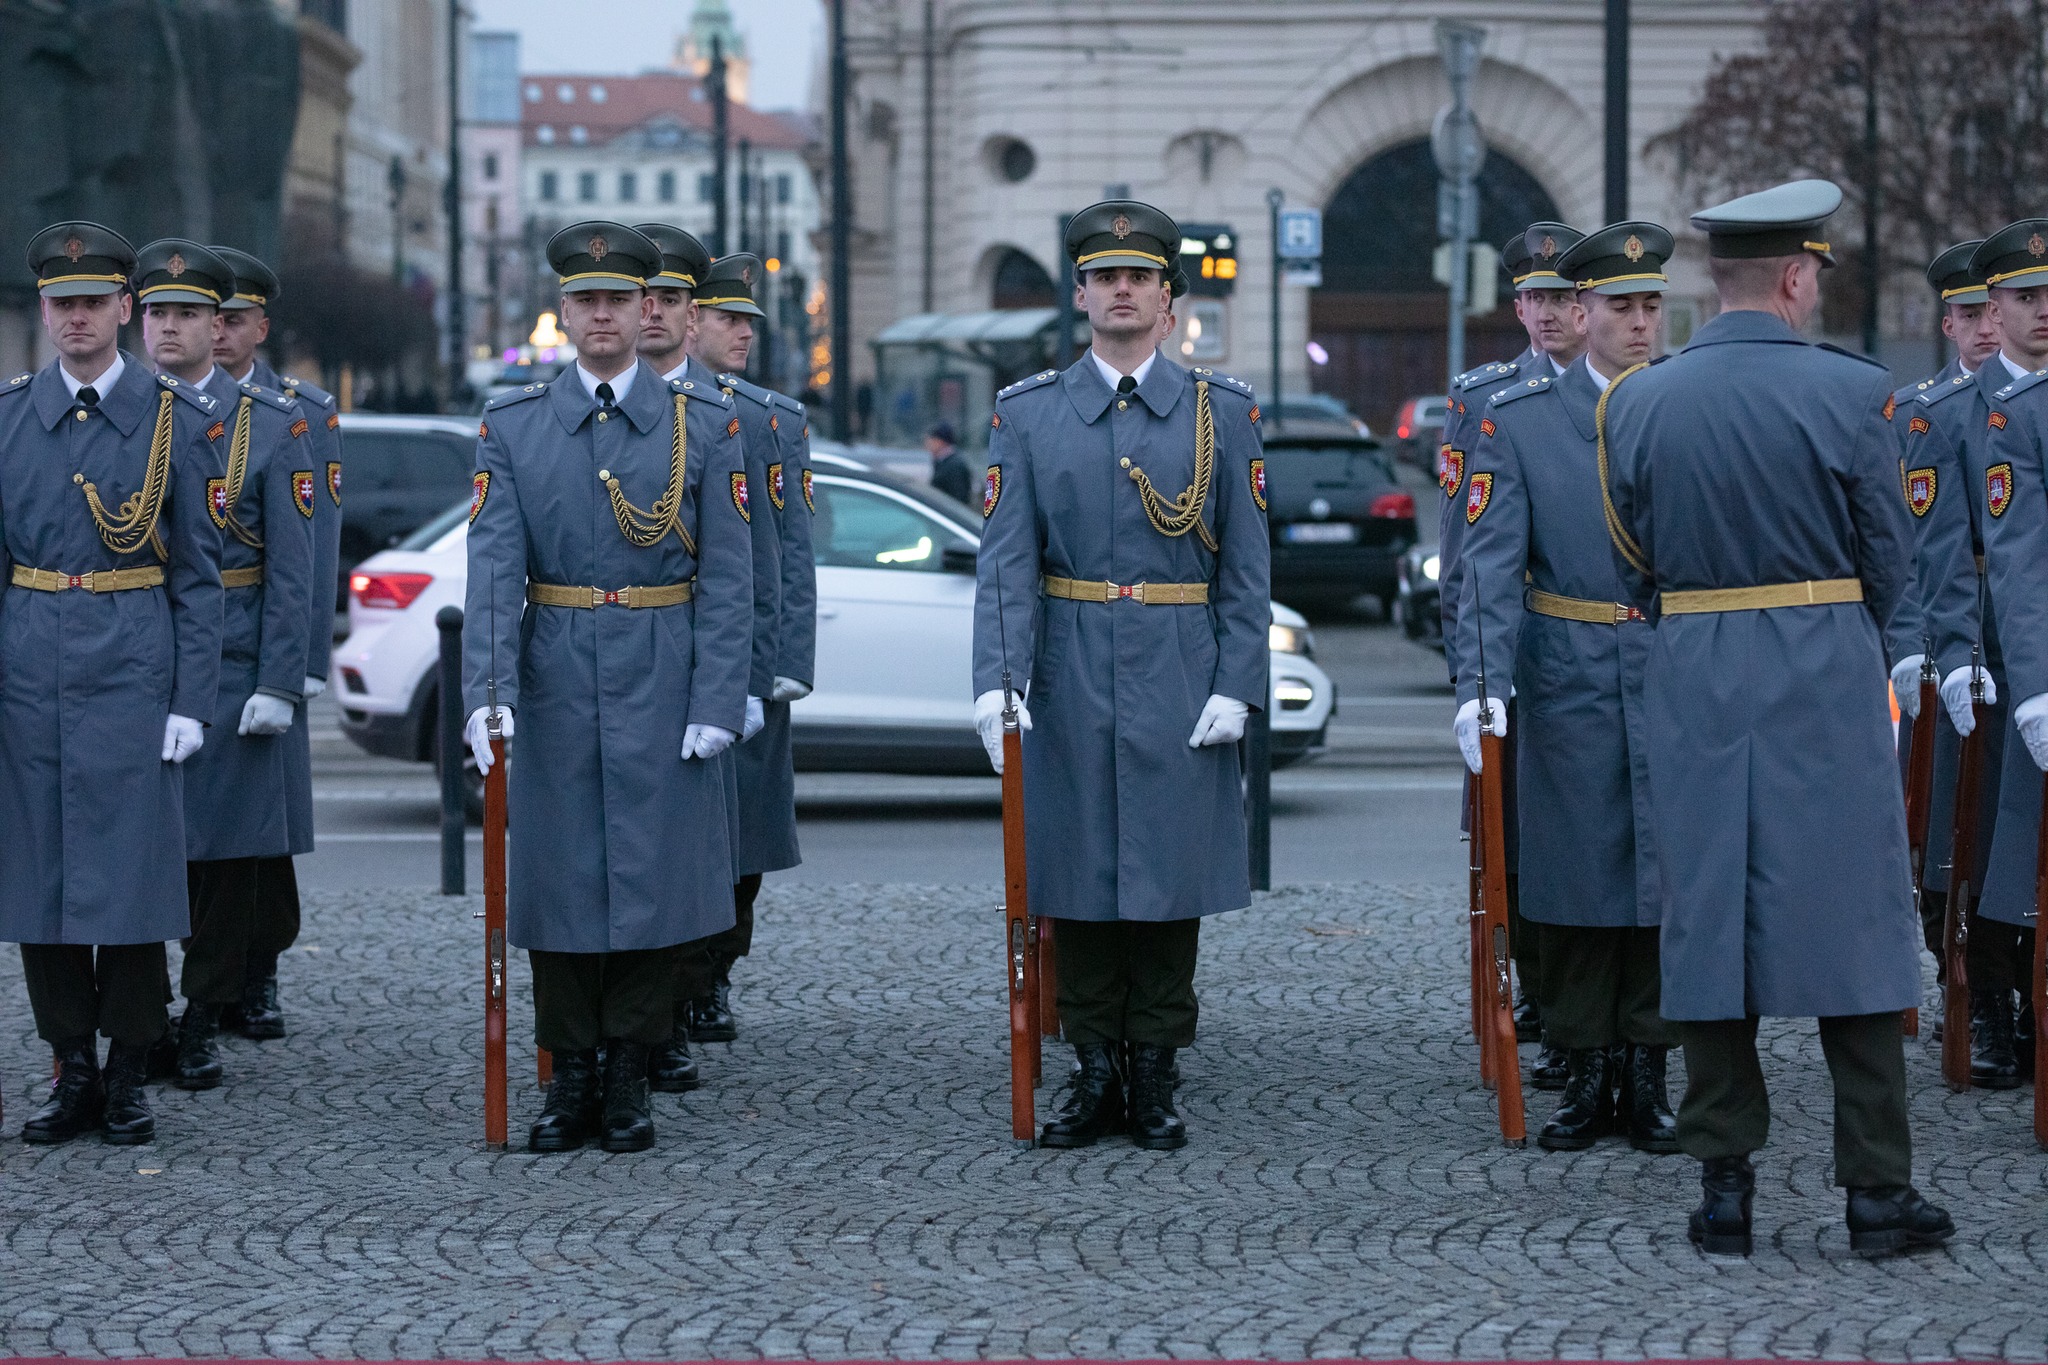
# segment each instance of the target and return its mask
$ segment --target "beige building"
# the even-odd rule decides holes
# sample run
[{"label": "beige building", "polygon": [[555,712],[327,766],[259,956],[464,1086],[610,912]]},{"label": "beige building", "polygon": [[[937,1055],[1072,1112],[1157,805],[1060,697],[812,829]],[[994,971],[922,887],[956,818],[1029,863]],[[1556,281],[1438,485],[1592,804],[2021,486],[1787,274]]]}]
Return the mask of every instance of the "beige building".
[{"label": "beige building", "polygon": [[[1437,17],[1464,17],[1488,30],[1473,102],[1491,152],[1482,175],[1482,237],[1497,242],[1535,217],[1595,226],[1603,215],[1603,4],[1598,0],[1445,0],[1425,6],[1393,0],[936,0],[928,36],[923,0],[869,0],[847,6],[852,73],[854,365],[862,384],[876,377],[872,339],[906,316],[1049,303],[1063,273],[1058,218],[1102,198],[1129,195],[1159,205],[1185,224],[1230,228],[1240,265],[1232,295],[1200,310],[1209,323],[1190,354],[1270,388],[1269,188],[1326,215],[1322,287],[1281,286],[1284,387],[1336,393],[1377,424],[1406,396],[1443,390],[1447,294],[1429,275],[1436,234],[1436,175],[1426,144],[1435,114],[1450,98],[1432,28]],[[1630,214],[1670,224],[1682,238],[1669,317],[1680,342],[1710,307],[1700,251],[1665,166],[1643,158],[1643,143],[1677,123],[1696,97],[1713,57],[1754,43],[1761,6],[1753,0],[1634,0]],[[1470,362],[1511,354],[1522,344],[1510,309],[1474,321]],[[870,393],[877,411],[902,410],[910,394]]]}]

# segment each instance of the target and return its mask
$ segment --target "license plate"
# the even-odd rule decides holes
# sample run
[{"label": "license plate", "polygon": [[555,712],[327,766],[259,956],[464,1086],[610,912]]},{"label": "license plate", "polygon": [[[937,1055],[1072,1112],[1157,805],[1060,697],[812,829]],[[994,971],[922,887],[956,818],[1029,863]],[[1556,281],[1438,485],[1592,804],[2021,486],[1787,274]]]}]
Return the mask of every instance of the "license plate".
[{"label": "license plate", "polygon": [[1296,544],[1324,544],[1353,543],[1357,538],[1357,528],[1349,523],[1313,523],[1291,524],[1284,528],[1284,538],[1286,542]]}]

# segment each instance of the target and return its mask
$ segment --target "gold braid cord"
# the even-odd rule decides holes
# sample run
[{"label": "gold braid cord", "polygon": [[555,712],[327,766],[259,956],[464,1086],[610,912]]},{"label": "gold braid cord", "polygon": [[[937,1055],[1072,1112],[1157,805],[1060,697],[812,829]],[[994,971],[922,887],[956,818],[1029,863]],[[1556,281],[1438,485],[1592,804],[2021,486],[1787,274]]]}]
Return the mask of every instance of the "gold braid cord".
[{"label": "gold braid cord", "polygon": [[1606,414],[1609,400],[1622,382],[1630,376],[1648,366],[1645,362],[1627,368],[1609,384],[1596,405],[1596,447],[1598,470],[1605,521],[1612,543],[1634,569],[1646,577],[1652,577],[1647,557],[1639,544],[1622,523],[1612,501],[1609,485],[1609,469]]},{"label": "gold braid cord", "polygon": [[109,516],[96,486],[81,474],[74,474],[74,481],[81,486],[101,539],[116,555],[134,554],[148,544],[161,560],[168,560],[167,552],[155,529],[170,479],[174,396],[166,389],[161,394],[142,488],[121,505],[118,516]]},{"label": "gold braid cord", "polygon": [[693,538],[680,519],[686,472],[686,397],[676,394],[670,478],[662,497],[649,509],[644,511],[633,506],[624,495],[618,478],[607,473],[603,477],[619,527],[629,543],[644,548],[655,546],[672,530],[678,535],[687,551],[694,557],[698,552]]},{"label": "gold braid cord", "polygon": [[253,399],[245,394],[240,400],[230,450],[226,476],[225,503],[228,529],[246,545],[258,549],[264,548],[262,538],[252,533],[235,518],[234,511],[245,483],[251,434]]},{"label": "gold braid cord", "polygon": [[1141,468],[1133,464],[1129,469],[1129,477],[1137,484],[1144,510],[1155,528],[1167,537],[1178,538],[1195,529],[1206,548],[1213,553],[1219,550],[1218,544],[1202,519],[1202,513],[1213,478],[1215,459],[1215,438],[1208,381],[1198,381],[1195,424],[1196,455],[1193,482],[1177,497],[1169,500],[1161,496]]}]

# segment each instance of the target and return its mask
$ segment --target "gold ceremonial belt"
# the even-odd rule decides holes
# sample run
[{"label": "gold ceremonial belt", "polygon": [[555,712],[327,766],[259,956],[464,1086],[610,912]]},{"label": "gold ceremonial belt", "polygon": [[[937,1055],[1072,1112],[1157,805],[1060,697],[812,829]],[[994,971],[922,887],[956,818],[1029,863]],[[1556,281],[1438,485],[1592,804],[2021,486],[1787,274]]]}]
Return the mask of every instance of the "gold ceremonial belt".
[{"label": "gold ceremonial belt", "polygon": [[694,596],[694,579],[682,583],[653,586],[636,586],[610,590],[594,587],[555,585],[531,582],[527,586],[527,601],[537,605],[584,609],[613,605],[634,609],[663,607],[691,602]]},{"label": "gold ceremonial belt", "polygon": [[159,587],[166,583],[164,570],[157,566],[98,571],[73,575],[16,564],[11,572],[14,586],[45,592],[59,592],[75,588],[98,594]]},{"label": "gold ceremonial belt", "polygon": [[1205,583],[1180,584],[1164,583],[1145,583],[1123,585],[1102,581],[1076,580],[1048,575],[1041,580],[1045,596],[1075,601],[1104,603],[1128,599],[1142,605],[1177,605],[1206,604],[1209,599],[1209,585]]},{"label": "gold ceremonial belt", "polygon": [[1662,613],[1666,615],[1715,613],[1794,606],[1835,604],[1861,602],[1864,596],[1860,579],[1834,579],[1729,589],[1665,592],[1660,599]]},{"label": "gold ceremonial belt", "polygon": [[224,568],[221,572],[221,581],[224,588],[243,588],[261,586],[264,581],[264,565],[260,564],[239,568]]},{"label": "gold ceremonial belt", "polygon": [[1532,612],[1551,617],[1597,624],[1617,625],[1630,621],[1643,621],[1647,619],[1640,611],[1626,604],[1576,598],[1553,594],[1530,588],[1527,593],[1526,607]]}]

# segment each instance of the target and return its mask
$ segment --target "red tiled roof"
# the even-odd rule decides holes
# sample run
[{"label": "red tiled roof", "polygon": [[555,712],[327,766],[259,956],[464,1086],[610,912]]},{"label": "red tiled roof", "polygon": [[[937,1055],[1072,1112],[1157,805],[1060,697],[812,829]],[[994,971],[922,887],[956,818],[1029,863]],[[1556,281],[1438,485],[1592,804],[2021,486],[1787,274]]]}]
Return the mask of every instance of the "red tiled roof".
[{"label": "red tiled roof", "polygon": [[[712,107],[696,76],[671,72],[656,72],[634,76],[522,73],[520,83],[522,141],[527,147],[541,145],[535,134],[542,124],[553,128],[553,146],[571,145],[571,128],[584,127],[588,145],[602,145],[663,115],[672,118],[683,127],[710,132]],[[744,138],[758,148],[800,150],[812,139],[806,120],[798,116],[765,112],[735,102],[728,104],[728,133],[734,143]],[[537,89],[541,98],[529,100],[529,93]],[[573,98],[561,98],[565,89]]]}]

